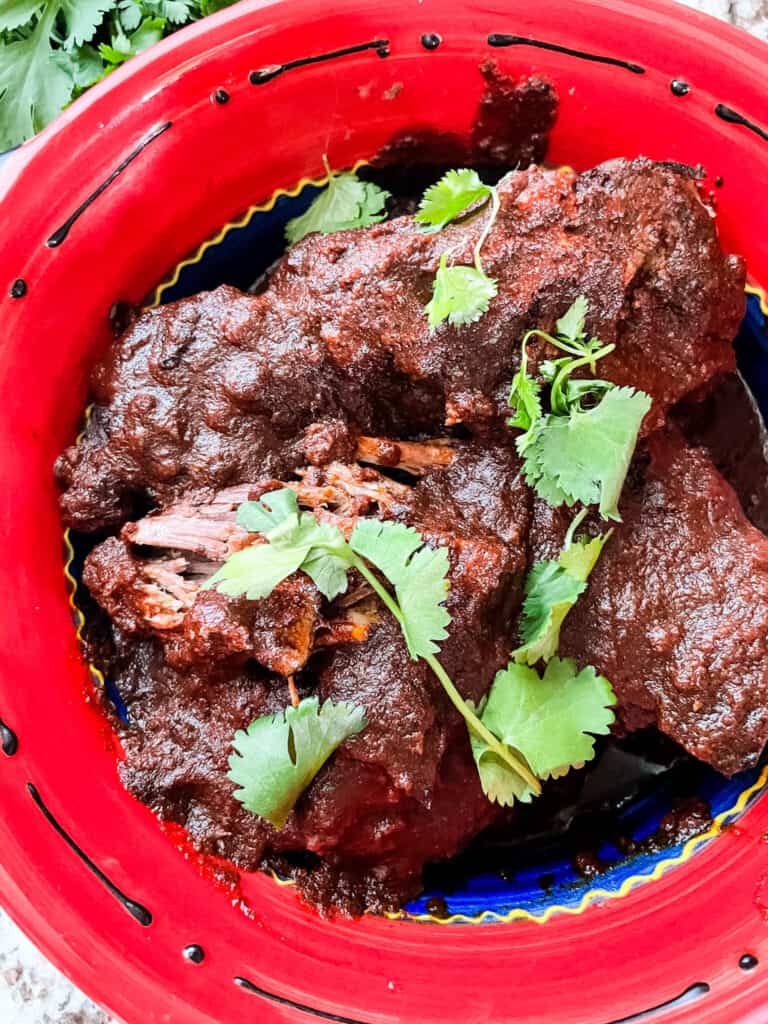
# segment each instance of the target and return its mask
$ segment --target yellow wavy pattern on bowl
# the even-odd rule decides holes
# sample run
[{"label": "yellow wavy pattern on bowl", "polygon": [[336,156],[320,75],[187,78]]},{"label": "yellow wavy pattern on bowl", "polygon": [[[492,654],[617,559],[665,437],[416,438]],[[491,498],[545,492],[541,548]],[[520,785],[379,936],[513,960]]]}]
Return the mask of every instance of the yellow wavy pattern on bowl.
[{"label": "yellow wavy pattern on bowl", "polygon": [[[698,849],[718,836],[729,821],[744,810],[748,804],[768,784],[768,765],[757,780],[739,795],[733,806],[717,815],[708,831],[689,840],[678,855],[661,861],[651,871],[628,877],[616,891],[599,888],[587,889],[578,904],[572,906],[556,904],[548,906],[540,915],[522,908],[514,908],[503,915],[489,910],[473,916],[457,914],[442,918],[429,914],[412,914],[405,911],[385,914],[389,919],[425,922],[442,925],[459,923],[474,924],[492,921],[503,923],[525,920],[543,924],[558,914],[579,915],[596,902],[621,898],[641,884],[661,878],[667,871],[688,861]],[[309,185],[320,187],[328,183],[329,174],[316,178],[303,178],[291,189],[279,189],[263,204],[251,206],[239,219],[225,224],[216,235],[202,243],[195,253],[181,261],[167,278],[157,286],[145,308],[154,308],[161,303],[165,292],[177,284],[184,269],[200,262],[209,249],[221,243],[231,231],[248,225],[256,214],[270,211],[281,196],[296,197]],[[76,602],[77,583],[71,572],[74,552],[67,529],[63,535],[66,554],[65,574],[69,587],[69,602],[73,612],[78,640],[82,643],[81,633],[86,619]],[[758,297],[762,313],[768,318],[768,296],[762,288],[748,283],[746,293]],[[92,663],[87,664],[92,676],[103,688],[105,684],[103,673]],[[280,887],[293,887],[295,882],[279,877],[274,871],[270,871],[272,878]],[[369,161],[359,160],[352,169],[354,173]],[[85,415],[86,425],[92,409],[89,405]]]},{"label": "yellow wavy pattern on bowl", "polygon": [[[256,214],[271,211],[281,197],[295,198],[308,186],[322,187],[328,183],[331,176],[340,172],[332,168],[330,172],[316,178],[303,178],[291,189],[279,189],[274,192],[268,201],[263,204],[250,207],[239,219],[225,224],[217,234],[203,243],[193,255],[185,259],[176,266],[168,278],[155,289],[152,299],[145,308],[153,308],[160,304],[165,292],[177,284],[184,269],[200,262],[209,249],[221,243],[232,230],[248,226]],[[358,160],[349,173],[355,173],[361,168],[368,165],[368,160]]]}]

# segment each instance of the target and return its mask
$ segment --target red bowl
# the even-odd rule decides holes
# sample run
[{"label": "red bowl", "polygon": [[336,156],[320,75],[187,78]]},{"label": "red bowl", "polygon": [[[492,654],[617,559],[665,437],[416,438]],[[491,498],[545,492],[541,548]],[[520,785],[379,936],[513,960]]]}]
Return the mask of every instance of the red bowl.
[{"label": "red bowl", "polygon": [[536,5],[477,0],[436,6],[401,0],[385,10],[370,0],[245,2],[176,36],[112,76],[11,159],[0,184],[0,387],[0,471],[3,480],[0,651],[0,898],[38,945],[95,998],[128,1022],[186,1024],[258,1021],[455,1024],[606,1024],[629,1020],[735,1022],[768,1021],[768,975],[758,962],[768,938],[768,799],[757,800],[738,821],[684,864],[620,896],[538,921],[443,926],[374,918],[328,924],[303,907],[292,892],[261,876],[249,880],[247,916],[233,904],[233,893],[212,883],[117,781],[114,738],[93,696],[73,627],[52,471],[54,456],[72,439],[85,401],[87,372],[110,338],[109,310],[118,299],[137,303],[189,252],[252,204],[321,171],[322,152],[339,168],[371,156],[397,132],[415,125],[467,134],[483,89],[478,65],[491,54],[508,73],[538,72],[555,82],[562,100],[549,158],[583,168],[610,156],[638,154],[705,166],[717,201],[724,248],[747,255],[752,279],[768,283],[768,214],[757,200],[768,183],[768,110],[764,96],[767,47],[737,31],[670,3],[544,0]]}]

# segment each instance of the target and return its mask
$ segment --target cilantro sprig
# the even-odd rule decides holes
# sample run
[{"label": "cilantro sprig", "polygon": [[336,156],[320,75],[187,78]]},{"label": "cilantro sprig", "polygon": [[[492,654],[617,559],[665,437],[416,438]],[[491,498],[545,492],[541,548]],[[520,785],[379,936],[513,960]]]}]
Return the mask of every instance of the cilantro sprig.
[{"label": "cilantro sprig", "polygon": [[472,208],[474,213],[491,204],[485,225],[473,249],[473,266],[448,264],[448,253],[442,253],[433,285],[433,296],[425,308],[430,329],[435,330],[443,321],[457,327],[477,322],[488,310],[490,302],[498,292],[497,281],[486,273],[482,264],[481,251],[501,207],[497,189],[482,182],[476,171],[465,168],[448,172],[425,192],[415,219],[426,233],[434,233]]},{"label": "cilantro sprig", "polygon": [[[554,657],[547,665],[542,675],[532,668],[512,662],[496,676],[488,697],[479,708],[483,724],[501,740],[516,751],[540,780],[560,777],[572,769],[580,767],[594,756],[594,736],[607,734],[615,718],[611,708],[617,702],[611,684],[591,666],[578,670],[574,660]],[[472,736],[472,748],[484,791],[490,800],[509,807],[515,800],[529,802],[536,793],[522,783],[519,775],[512,775],[493,750]]]},{"label": "cilantro sprig", "polygon": [[476,171],[466,168],[458,170],[449,170],[441,179],[426,190],[414,219],[430,234],[438,231],[465,212],[476,203],[485,203],[493,191],[491,187],[483,183]]},{"label": "cilantro sprig", "polygon": [[312,232],[326,234],[342,230],[369,226],[386,219],[385,203],[391,194],[372,183],[361,180],[351,172],[333,173],[324,154],[323,161],[329,178],[327,186],[315,197],[305,213],[288,221],[285,228],[285,236],[289,245],[293,245]]},{"label": "cilantro sprig", "polygon": [[[532,792],[539,793],[540,783],[524,762],[481,721],[469,702],[465,701],[437,658],[440,640],[446,639],[450,616],[444,605],[449,587],[447,549],[429,547],[416,529],[397,522],[359,519],[348,541],[340,529],[330,524],[318,522],[312,514],[300,511],[295,493],[287,488],[266,494],[257,502],[244,502],[237,515],[240,526],[263,535],[265,541],[235,553],[205,585],[231,596],[265,597],[283,580],[299,569],[307,573],[329,601],[346,591],[348,570],[355,569],[366,581],[399,624],[412,659],[423,659],[440,681],[449,698],[464,719],[471,734]],[[287,796],[285,774],[277,773],[266,789],[244,787],[241,778],[262,778],[261,755],[240,740],[242,763],[237,762],[238,783],[249,792],[249,810],[279,822],[288,801],[291,807],[315,774],[297,773]],[[287,741],[286,720],[267,715],[250,726],[262,742],[265,736],[282,751]],[[298,749],[302,736],[293,731],[294,762],[322,766],[320,755],[327,746],[314,746],[310,752]],[[386,587],[375,570],[381,573],[391,588]],[[326,757],[336,748],[328,746]]]},{"label": "cilantro sprig", "polygon": [[558,648],[561,627],[569,612],[586,588],[587,580],[613,530],[590,540],[585,538],[574,541],[574,535],[588,511],[583,509],[572,523],[566,536],[563,549],[557,559],[536,562],[531,569],[525,583],[525,599],[519,628],[522,644],[513,654],[515,661],[532,666],[541,659],[548,661],[554,656]]},{"label": "cilantro sprig", "polygon": [[[513,411],[507,425],[522,431],[515,442],[522,457],[525,479],[551,505],[597,504],[603,518],[621,521],[618,502],[643,420],[651,405],[651,399],[645,392],[628,387],[618,387],[606,380],[573,378],[575,371],[587,366],[594,375],[597,362],[614,350],[615,345],[605,345],[597,338],[586,335],[585,324],[588,307],[586,297],[580,296],[557,322],[554,335],[538,329],[528,331],[523,338],[521,364],[513,379],[508,402]],[[545,412],[542,402],[542,384],[528,372],[527,343],[534,337],[539,337],[566,354],[562,358],[544,361],[539,368],[543,381],[548,385],[549,411]]]}]

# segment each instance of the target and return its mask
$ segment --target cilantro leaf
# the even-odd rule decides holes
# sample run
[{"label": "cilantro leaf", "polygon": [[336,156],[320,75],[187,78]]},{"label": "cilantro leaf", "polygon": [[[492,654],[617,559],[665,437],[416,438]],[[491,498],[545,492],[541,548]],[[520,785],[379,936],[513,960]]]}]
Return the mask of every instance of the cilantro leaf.
[{"label": "cilantro leaf", "polygon": [[114,0],[58,0],[58,5],[65,18],[68,34],[65,46],[80,46],[89,41],[99,27],[105,14],[114,8]]},{"label": "cilantro leaf", "polygon": [[305,213],[288,221],[285,228],[285,233],[288,244],[293,245],[312,232],[327,233],[372,225],[386,218],[385,204],[390,194],[371,183],[360,180],[354,173],[331,174],[328,184],[315,198]]},{"label": "cilantro leaf", "polygon": [[[541,419],[542,414],[541,397],[541,384],[527,372],[527,352],[524,344],[520,368],[513,378],[507,404],[514,410],[514,415],[508,419],[507,423],[510,427],[522,429],[527,435],[533,426]],[[522,442],[518,447],[525,447],[527,440]]]},{"label": "cilantro leaf", "polygon": [[87,44],[67,50],[61,49],[53,52],[53,58],[71,79],[75,98],[80,95],[83,91],[97,82],[104,76],[105,70],[103,62],[97,51],[91,46]]},{"label": "cilantro leaf", "polygon": [[580,540],[566,547],[557,559],[537,562],[530,571],[525,584],[525,598],[520,628],[522,644],[513,654],[516,661],[532,665],[541,659],[548,660],[556,653],[562,624],[571,608],[586,588],[586,582],[612,532],[589,540]]},{"label": "cilantro leaf", "polygon": [[298,570],[309,553],[309,547],[295,548],[279,548],[269,543],[252,545],[232,554],[223,565],[203,586],[207,589],[213,588],[230,597],[246,596],[250,600],[258,600],[268,596],[284,580]]},{"label": "cilantro leaf", "polygon": [[586,317],[588,310],[588,300],[581,294],[572,304],[566,312],[556,323],[556,334],[568,341],[577,342],[583,337]]},{"label": "cilantro leaf", "polygon": [[[502,759],[485,741],[470,730],[469,734],[472,753],[477,767],[483,791],[489,801],[506,807],[511,806],[516,802],[530,803],[536,794],[529,784]],[[468,705],[482,718],[488,700],[486,696],[476,708],[469,700]],[[519,751],[513,751],[518,758],[522,757]]]},{"label": "cilantro leaf", "polygon": [[497,295],[497,284],[495,279],[489,277],[482,271],[473,266],[456,265],[448,267],[446,254],[442,254],[433,286],[433,295],[425,310],[427,314],[430,328],[434,329],[444,321],[456,326],[462,326],[476,322],[487,312],[491,299]]},{"label": "cilantro leaf", "polygon": [[523,451],[525,480],[550,504],[599,504],[599,509],[604,518],[621,521],[617,503],[634,450],[642,421],[651,406],[651,399],[646,393],[626,387],[609,390],[596,407],[587,411],[573,410],[566,416],[548,415],[539,422]]},{"label": "cilantro leaf", "polygon": [[451,617],[443,605],[449,589],[449,560],[446,548],[431,549],[416,530],[399,523],[361,518],[356,525],[349,542],[351,549],[379,569],[394,587],[402,618],[401,627],[412,658],[426,658],[439,652],[437,642],[446,638]]},{"label": "cilantro leaf", "polygon": [[48,2],[30,34],[9,43],[0,44],[0,151],[11,148],[41,129],[56,116],[69,100],[72,90],[72,80],[65,70],[53,59],[52,41],[59,4]]},{"label": "cilantro leaf", "polygon": [[606,533],[589,540],[582,538],[570,545],[566,546],[559,556],[559,563],[569,574],[578,580],[586,581],[599,558],[605,545],[612,535],[613,530],[609,529]]},{"label": "cilantro leaf", "polygon": [[108,66],[108,70],[112,70],[161,40],[163,36],[166,23],[164,19],[158,18],[146,18],[128,37],[120,30],[112,37],[111,44],[102,43],[99,48],[99,52]]},{"label": "cilantro leaf", "polygon": [[447,253],[442,253],[433,285],[433,295],[424,309],[432,331],[445,321],[454,326],[461,326],[477,322],[488,310],[490,301],[497,293],[497,281],[485,273],[481,259],[481,251],[500,210],[500,198],[496,188],[484,185],[476,173],[467,169],[449,172],[435,185],[427,190],[415,219],[430,232],[437,231],[481,198],[490,199],[490,213],[473,247],[473,265],[447,265]]},{"label": "cilantro leaf", "polygon": [[491,196],[492,189],[481,181],[476,171],[464,168],[459,170],[450,170],[441,179],[426,190],[414,219],[429,233],[437,232],[481,199],[487,200]]},{"label": "cilantro leaf", "polygon": [[125,32],[129,32],[135,30],[141,23],[146,12],[142,8],[140,0],[119,0],[119,22]]},{"label": "cilantro leaf", "polygon": [[316,548],[341,554],[347,550],[347,544],[343,534],[339,528],[330,524],[319,522],[311,513],[303,512],[296,516],[289,515],[285,518],[267,534],[270,544],[280,548]]},{"label": "cilantro leaf", "polygon": [[367,725],[364,708],[346,703],[333,704],[329,699],[320,706],[316,696],[300,701],[297,707],[257,719],[244,731],[237,732],[233,743],[234,751],[229,761],[229,779],[239,787],[234,796],[251,812],[267,820],[277,829],[282,828],[300,796],[341,743],[362,731]]},{"label": "cilantro leaf", "polygon": [[131,31],[137,28],[145,18],[158,18],[174,26],[179,26],[197,18],[203,13],[197,0],[119,0],[118,5],[120,10],[119,19],[124,31]]},{"label": "cilantro leaf", "polygon": [[194,0],[156,0],[158,1],[144,5],[151,8],[153,14],[162,19],[176,25],[180,25],[185,23],[193,18],[195,13],[194,9],[196,5]]},{"label": "cilantro leaf", "polygon": [[547,660],[553,656],[557,649],[560,627],[567,614],[586,587],[586,583],[574,577],[564,569],[558,560],[549,560],[536,563],[529,572],[525,586],[525,598],[520,626],[520,633],[523,644],[514,653],[514,660],[532,665],[542,658]]},{"label": "cilantro leaf", "polygon": [[298,516],[299,512],[298,502],[295,492],[289,488],[282,488],[278,490],[267,492],[257,501],[245,501],[239,507],[237,515],[237,523],[250,532],[266,534],[279,525],[287,518],[291,516]]},{"label": "cilantro leaf", "polygon": [[5,30],[9,31],[25,26],[34,16],[38,14],[47,0],[6,0],[0,4],[0,32]]},{"label": "cilantro leaf", "polygon": [[350,539],[350,545],[354,551],[379,568],[391,583],[396,586],[407,578],[410,559],[424,544],[424,540],[415,528],[396,522],[363,518],[358,520]]},{"label": "cilantro leaf", "polygon": [[330,601],[346,592],[348,584],[348,572],[350,568],[349,562],[342,557],[320,549],[314,549],[308,554],[302,563],[301,570],[309,576],[323,595]]},{"label": "cilantro leaf", "polygon": [[307,551],[300,568],[309,575],[322,594],[330,601],[347,590],[347,574],[351,566],[350,550],[342,532],[336,527],[326,523],[319,523],[311,513],[301,513],[297,519],[287,518],[267,535],[272,546],[290,550],[303,549]]},{"label": "cilantro leaf", "polygon": [[205,586],[213,587],[230,596],[245,596],[254,600],[265,597],[285,578],[300,569],[308,574],[324,596],[330,601],[346,590],[350,565],[345,538],[337,527],[317,521],[313,515],[299,511],[296,495],[289,487],[264,494],[258,501],[243,502],[238,511],[237,522],[247,530],[264,535],[268,543],[254,545],[232,555]]},{"label": "cilantro leaf", "polygon": [[[561,776],[574,767],[579,767],[594,756],[594,736],[607,734],[615,717],[610,708],[617,702],[609,681],[589,666],[578,672],[574,660],[554,657],[548,664],[542,677],[533,669],[513,662],[497,674],[482,713],[482,723],[496,736],[523,756],[535,775],[542,779]],[[479,756],[482,761],[484,751],[480,747]]]}]

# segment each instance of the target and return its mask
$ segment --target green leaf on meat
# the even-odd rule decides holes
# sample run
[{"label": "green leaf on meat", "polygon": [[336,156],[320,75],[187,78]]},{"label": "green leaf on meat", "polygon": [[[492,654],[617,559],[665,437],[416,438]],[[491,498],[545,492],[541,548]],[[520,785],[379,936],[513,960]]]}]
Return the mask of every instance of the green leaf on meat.
[{"label": "green leaf on meat", "polygon": [[587,411],[572,411],[566,416],[547,415],[535,425],[523,452],[525,478],[543,499],[554,505],[597,504],[603,518],[621,521],[618,506],[618,500],[634,450],[642,421],[651,406],[651,400],[645,393],[626,387],[617,387],[608,391],[597,406]]},{"label": "green leaf on meat", "polygon": [[465,168],[457,170],[450,170],[436,183],[427,188],[414,219],[429,233],[436,232],[481,200],[487,200],[491,195],[492,189],[481,181],[476,171]]},{"label": "green leaf on meat", "polygon": [[401,627],[412,658],[427,657],[439,651],[438,642],[446,638],[451,618],[444,605],[449,589],[448,571],[450,567],[446,548],[429,548],[417,530],[399,523],[362,518],[357,524],[350,539],[351,549],[378,568],[395,588],[395,593],[402,616]]},{"label": "green leaf on meat", "polygon": [[307,235],[314,232],[325,234],[343,230],[368,226],[386,219],[385,205],[390,193],[369,182],[362,181],[356,174],[345,172],[331,175],[327,185],[315,198],[305,213],[288,221],[285,230],[286,241],[293,246]]},{"label": "green leaf on meat", "polygon": [[282,828],[301,794],[310,784],[327,760],[344,741],[362,731],[367,725],[364,708],[342,702],[335,704],[329,699],[321,705],[316,697],[311,697],[282,712],[257,719],[244,731],[237,732],[233,742],[234,751],[229,761],[229,779],[239,787],[234,795],[251,812],[267,820],[277,829]]},{"label": "green leaf on meat", "polygon": [[[552,658],[541,677],[534,669],[512,662],[497,675],[482,710],[481,721],[499,739],[522,757],[536,776],[542,780],[559,777],[573,768],[580,767],[594,756],[594,736],[607,734],[615,717],[611,709],[616,700],[610,682],[589,666],[579,671],[573,659]],[[492,756],[481,741],[473,740],[472,748],[486,794],[505,806],[517,799],[527,801],[528,795],[513,774],[505,772],[500,762]]]}]

